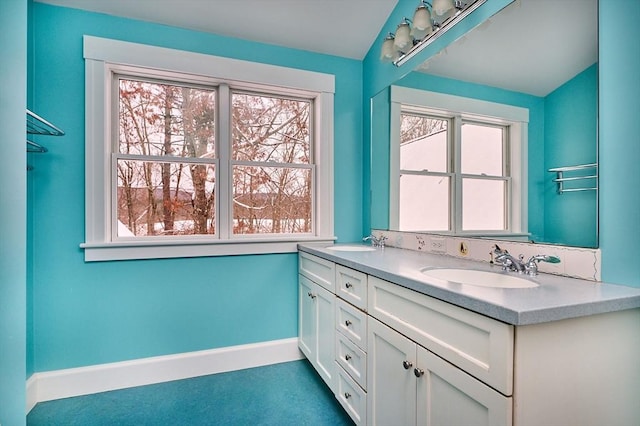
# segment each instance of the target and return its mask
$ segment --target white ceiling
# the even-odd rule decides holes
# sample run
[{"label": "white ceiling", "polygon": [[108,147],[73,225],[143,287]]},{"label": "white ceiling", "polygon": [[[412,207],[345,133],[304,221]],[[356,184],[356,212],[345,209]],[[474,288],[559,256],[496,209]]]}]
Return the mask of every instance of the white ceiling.
[{"label": "white ceiling", "polygon": [[[563,82],[597,61],[597,0],[515,0],[514,3],[434,58],[426,62],[421,71],[433,74],[540,96],[545,96]],[[398,0],[34,0],[39,2],[109,14],[298,49],[356,59],[363,59]],[[407,10],[407,17],[414,11]]]},{"label": "white ceiling", "polygon": [[361,60],[367,53],[398,0],[34,0],[39,2],[164,24],[237,38]]},{"label": "white ceiling", "polygon": [[563,83],[597,61],[597,0],[517,0],[512,4],[438,55],[423,64],[421,72],[507,89],[544,97]]}]

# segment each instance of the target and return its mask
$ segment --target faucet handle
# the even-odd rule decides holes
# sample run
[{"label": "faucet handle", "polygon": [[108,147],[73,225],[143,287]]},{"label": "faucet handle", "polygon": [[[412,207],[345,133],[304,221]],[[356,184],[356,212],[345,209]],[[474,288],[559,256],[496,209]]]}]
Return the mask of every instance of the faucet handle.
[{"label": "faucet handle", "polygon": [[560,263],[561,259],[555,256],[543,255],[535,255],[530,258],[525,265],[525,267],[527,274],[533,276],[537,275],[538,271],[538,263],[542,261],[549,263]]},{"label": "faucet handle", "polygon": [[543,261],[549,263],[561,263],[561,259],[555,256],[545,255],[535,255],[530,258],[527,263],[538,262]]}]

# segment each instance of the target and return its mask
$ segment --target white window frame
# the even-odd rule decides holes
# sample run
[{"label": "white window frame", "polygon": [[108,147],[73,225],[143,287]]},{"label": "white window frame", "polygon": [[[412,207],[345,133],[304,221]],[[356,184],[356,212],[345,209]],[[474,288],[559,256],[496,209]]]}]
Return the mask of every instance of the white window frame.
[{"label": "white window frame", "polygon": [[[296,252],[298,242],[334,242],[333,173],[333,135],[335,79],[333,75],[139,44],[94,37],[84,35],[84,44],[86,106],[85,141],[85,242],[80,245],[85,251],[85,261],[188,257]],[[139,73],[146,68],[150,76],[161,77],[171,80],[171,76],[180,75],[180,81],[185,81],[185,76],[191,75],[196,83],[207,81],[212,84],[228,83],[248,91],[264,92],[267,87],[273,88],[272,94],[284,94],[311,99],[314,105],[313,150],[312,156],[315,167],[313,229],[312,234],[263,234],[235,236],[227,235],[184,237],[130,240],[114,240],[112,227],[110,167],[112,151],[111,143],[113,127],[111,121],[113,94],[110,90],[113,73]],[[221,212],[229,205],[229,200],[222,197],[216,201]],[[229,130],[220,129],[219,142],[230,139]],[[225,143],[219,143],[218,147],[229,150]],[[221,162],[221,172],[225,167]]]},{"label": "white window frame", "polygon": [[[398,86],[391,86],[390,131],[390,185],[389,228],[394,231],[399,229],[400,125],[400,117],[403,107],[407,108],[416,107],[428,114],[444,117],[454,117],[454,120],[467,120],[508,126],[510,180],[510,203],[507,207],[507,229],[503,231],[475,232],[460,230],[461,211],[452,211],[452,230],[448,232],[444,231],[432,231],[437,233],[454,235],[513,236],[528,235],[528,168],[527,157],[529,110],[525,108],[434,92]],[[459,205],[461,195],[459,187],[453,194],[453,205]],[[459,140],[455,145],[459,148]],[[458,174],[459,167],[455,167]]]}]

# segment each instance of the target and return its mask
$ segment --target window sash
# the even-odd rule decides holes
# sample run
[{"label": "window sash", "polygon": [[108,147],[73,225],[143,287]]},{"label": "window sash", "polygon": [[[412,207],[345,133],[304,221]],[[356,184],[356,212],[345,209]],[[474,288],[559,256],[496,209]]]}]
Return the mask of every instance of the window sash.
[{"label": "window sash", "polygon": [[[219,239],[250,239],[270,235],[278,236],[315,235],[315,212],[316,208],[314,155],[313,135],[314,100],[306,98],[283,95],[274,91],[256,91],[236,90],[230,85],[223,82],[215,86],[210,86],[182,80],[178,77],[161,79],[150,77],[146,73],[138,74],[132,70],[128,74],[113,72],[111,80],[113,97],[112,108],[112,125],[114,129],[112,136],[111,199],[111,241],[124,241],[169,240],[178,238],[184,240]],[[162,235],[127,237],[118,236],[118,205],[117,201],[118,183],[117,171],[118,160],[128,160],[158,163],[193,164],[212,164],[215,168],[217,190],[215,194],[215,234],[179,235]],[[119,153],[119,83],[121,79],[184,87],[191,87],[216,92],[216,119],[215,152],[218,157],[214,159],[163,155],[143,155]],[[231,115],[227,116],[221,111],[232,111],[232,98],[234,94],[243,94],[299,101],[309,103],[309,163],[258,161],[242,161],[232,160],[232,149],[233,140],[231,136],[232,119]],[[236,219],[234,212],[234,189],[235,185],[233,171],[236,166],[301,169],[310,171],[312,184],[310,197],[311,221],[311,232],[287,232],[237,233],[233,231]],[[227,203],[223,204],[222,199],[228,199]]]},{"label": "window sash", "polygon": [[463,190],[460,192],[462,196],[459,204],[460,208],[456,210],[457,216],[456,224],[457,226],[455,232],[460,235],[486,232],[489,233],[506,233],[510,231],[511,227],[511,213],[512,183],[512,178],[507,176],[490,176],[482,175],[460,174],[456,176],[456,185],[462,187],[465,180],[485,181],[494,182],[502,182],[504,190],[502,204],[502,211],[492,213],[502,214],[503,220],[503,224],[502,229],[465,229],[463,225],[465,221],[463,216],[464,210],[464,202],[462,198],[465,194]]},{"label": "window sash", "polygon": [[187,240],[192,239],[196,240],[219,239],[219,231],[220,227],[219,218],[219,204],[217,194],[214,199],[214,214],[215,220],[214,224],[215,234],[210,234],[167,235],[125,236],[118,235],[118,223],[119,219],[118,208],[118,164],[120,160],[128,160],[158,164],[170,163],[171,164],[186,164],[209,165],[214,167],[215,175],[215,186],[219,181],[219,159],[185,158],[171,156],[150,156],[112,153],[111,170],[111,186],[110,195],[111,241],[115,242],[138,241],[160,241],[165,240],[169,241],[175,239]]}]

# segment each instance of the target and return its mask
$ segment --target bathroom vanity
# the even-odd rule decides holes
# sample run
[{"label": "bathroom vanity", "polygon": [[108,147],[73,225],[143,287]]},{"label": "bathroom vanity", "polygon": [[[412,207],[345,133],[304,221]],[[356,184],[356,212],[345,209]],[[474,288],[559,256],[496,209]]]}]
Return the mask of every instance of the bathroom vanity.
[{"label": "bathroom vanity", "polygon": [[488,264],[393,248],[375,249],[350,246],[344,250],[306,245],[299,245],[299,346],[357,425],[617,425],[637,424],[640,414],[640,361],[640,289],[599,283],[543,274],[527,278],[533,286],[525,288],[503,288],[462,284],[434,278],[424,273],[425,268],[459,268],[503,274],[501,270]]}]

